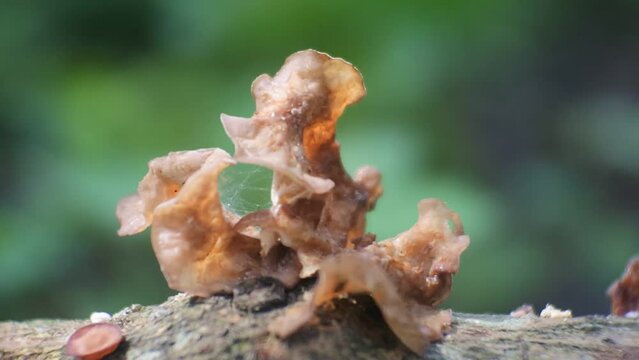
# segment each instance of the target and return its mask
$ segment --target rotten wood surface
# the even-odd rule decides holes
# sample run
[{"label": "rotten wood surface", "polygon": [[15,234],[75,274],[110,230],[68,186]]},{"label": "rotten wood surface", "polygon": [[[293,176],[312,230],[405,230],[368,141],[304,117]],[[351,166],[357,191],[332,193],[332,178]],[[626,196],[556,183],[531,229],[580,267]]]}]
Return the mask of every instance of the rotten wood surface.
[{"label": "rotten wood surface", "polygon": [[[126,340],[108,359],[352,359],[635,359],[639,359],[639,320],[616,317],[590,316],[570,319],[544,319],[533,316],[514,318],[507,315],[466,314],[456,313],[452,327],[443,341],[432,344],[427,353],[420,357],[412,353],[400,343],[384,323],[380,313],[369,298],[364,296],[338,301],[333,309],[322,309],[318,321],[283,342],[269,334],[266,329],[270,322],[303,297],[309,286],[303,286],[292,292],[286,292],[275,283],[257,282],[236,290],[234,296],[215,296],[205,299],[179,294],[159,305],[149,306],[132,305],[115,314],[112,321],[122,327]],[[0,359],[51,359],[68,358],[64,353],[65,340],[77,328],[90,322],[86,320],[38,320],[0,323]]]}]

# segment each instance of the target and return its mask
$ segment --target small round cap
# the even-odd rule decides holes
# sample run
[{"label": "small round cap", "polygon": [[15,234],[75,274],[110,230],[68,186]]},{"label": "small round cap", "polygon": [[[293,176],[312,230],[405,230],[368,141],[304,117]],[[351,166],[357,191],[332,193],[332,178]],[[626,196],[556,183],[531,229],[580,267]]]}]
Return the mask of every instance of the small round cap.
[{"label": "small round cap", "polygon": [[116,325],[108,323],[96,323],[81,327],[73,333],[67,342],[66,351],[67,355],[75,356],[85,360],[96,360],[101,359],[107,355],[111,354],[118,346],[123,339],[121,329]]}]

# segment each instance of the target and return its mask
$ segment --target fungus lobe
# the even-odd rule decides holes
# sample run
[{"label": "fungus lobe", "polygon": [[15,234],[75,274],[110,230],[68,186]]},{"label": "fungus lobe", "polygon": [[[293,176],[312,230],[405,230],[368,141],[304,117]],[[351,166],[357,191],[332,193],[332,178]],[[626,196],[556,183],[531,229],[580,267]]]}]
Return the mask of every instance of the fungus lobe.
[{"label": "fungus lobe", "polygon": [[[281,337],[287,337],[313,318],[314,309],[328,303],[333,299],[353,294],[369,294],[379,307],[386,322],[401,341],[414,352],[421,354],[430,342],[441,339],[443,332],[452,322],[451,312],[438,310],[432,307],[446,298],[450,290],[452,274],[457,273],[459,256],[469,244],[469,238],[464,234],[457,214],[451,211],[440,201],[433,199],[420,201],[418,221],[411,229],[391,239],[370,245],[360,251],[348,250],[321,263],[319,271],[319,281],[309,302],[291,310],[273,324],[270,328],[272,332]],[[448,223],[452,220],[455,226],[452,230]]]},{"label": "fungus lobe", "polygon": [[608,290],[608,294],[611,299],[612,305],[612,314],[620,316],[624,316],[629,313],[635,312],[639,312],[639,257],[630,260],[622,277],[613,283]]}]

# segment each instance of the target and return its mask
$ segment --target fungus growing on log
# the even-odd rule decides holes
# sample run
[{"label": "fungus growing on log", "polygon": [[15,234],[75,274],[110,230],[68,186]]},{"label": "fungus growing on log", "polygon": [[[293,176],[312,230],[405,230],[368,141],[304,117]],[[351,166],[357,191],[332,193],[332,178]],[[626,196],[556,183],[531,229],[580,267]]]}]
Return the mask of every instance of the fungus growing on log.
[{"label": "fungus growing on log", "polygon": [[[370,294],[379,307],[386,322],[404,344],[417,353],[422,353],[430,341],[439,340],[452,320],[450,311],[438,311],[432,307],[443,300],[448,294],[452,285],[451,276],[458,271],[460,253],[469,245],[469,238],[463,234],[457,214],[447,209],[441,201],[430,199],[419,202],[419,221],[409,230],[391,239],[370,245],[360,251],[348,250],[323,262],[319,271],[319,281],[315,289],[311,301],[291,310],[271,326],[271,331],[281,337],[287,337],[313,318],[313,308],[326,304],[332,299],[354,294]],[[449,220],[455,224],[454,230],[449,227]]]},{"label": "fungus growing on log", "polygon": [[611,313],[620,316],[625,316],[632,317],[633,313],[639,312],[639,257],[635,257],[634,259],[630,260],[622,277],[613,283],[608,290],[608,294],[611,299],[612,305]]},{"label": "fungus growing on log", "polygon": [[108,323],[101,322],[88,325],[80,328],[73,333],[67,342],[66,351],[67,354],[85,360],[97,360],[101,359],[115,351],[118,346],[123,340],[122,332],[118,326]]},{"label": "fungus growing on log", "polygon": [[[382,192],[380,172],[370,166],[361,167],[352,178],[343,167],[338,144],[335,139],[336,123],[346,107],[360,100],[365,94],[362,76],[350,63],[313,50],[306,50],[291,55],[275,76],[261,75],[253,82],[252,91],[257,110],[249,119],[221,114],[222,125],[236,147],[233,158],[221,149],[205,149],[173,153],[150,162],[148,173],[140,183],[137,194],[121,200],[116,212],[121,225],[119,235],[132,235],[151,226],[153,248],[170,288],[205,297],[220,292],[230,293],[241,281],[266,277],[275,278],[291,289],[300,279],[318,275],[319,279],[311,300],[281,317],[269,328],[281,338],[290,335],[314,317],[315,308],[328,304],[333,298],[362,293],[371,295],[390,327],[404,344],[417,353],[422,353],[430,342],[441,338],[451,319],[450,312],[437,310],[433,307],[446,298],[452,286],[452,276],[458,271],[460,254],[470,245],[458,215],[437,199],[422,200],[419,205],[419,219],[411,229],[391,239],[376,243],[374,234],[366,233],[365,214],[373,209]],[[271,207],[240,216],[222,205],[219,198],[218,177],[225,168],[238,162],[258,165],[272,170]]]}]

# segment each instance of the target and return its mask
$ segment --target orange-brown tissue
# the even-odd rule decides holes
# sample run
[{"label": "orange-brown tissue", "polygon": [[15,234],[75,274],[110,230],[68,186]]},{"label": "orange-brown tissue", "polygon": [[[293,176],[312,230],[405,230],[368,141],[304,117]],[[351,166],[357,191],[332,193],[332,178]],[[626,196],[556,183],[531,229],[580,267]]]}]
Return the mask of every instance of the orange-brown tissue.
[{"label": "orange-brown tissue", "polygon": [[639,257],[635,257],[634,259],[630,260],[622,277],[613,283],[608,290],[608,294],[611,299],[612,305],[612,314],[620,316],[630,316],[630,314],[635,314],[639,312]]},{"label": "orange-brown tissue", "polygon": [[[294,307],[271,326],[271,331],[282,338],[290,335],[314,317],[315,308],[329,303],[333,298],[359,293],[369,294],[376,302],[390,327],[404,344],[417,353],[422,353],[430,341],[440,339],[451,321],[451,312],[437,310],[433,307],[447,297],[452,284],[452,275],[458,271],[460,254],[470,245],[458,215],[438,200],[430,199],[420,201],[418,221],[411,229],[391,239],[376,243],[375,235],[365,232],[365,216],[375,205],[382,192],[380,172],[370,166],[363,166],[352,178],[344,169],[335,135],[336,124],[345,107],[358,101],[366,94],[361,75],[350,63],[313,50],[306,50],[291,55],[275,76],[261,75],[253,83],[252,92],[256,102],[256,111],[249,119],[221,114],[222,125],[236,147],[233,158],[221,149],[205,149],[173,153],[150,161],[148,173],[140,183],[137,194],[121,200],[116,212],[121,224],[119,235],[132,235],[152,226],[152,243],[162,271],[171,288],[200,296],[230,291],[240,282],[248,278],[269,277],[277,279],[290,289],[302,278],[318,274],[319,280],[310,301]],[[238,162],[254,164],[272,169],[271,207],[241,217],[219,203],[218,177],[225,168]]]}]

